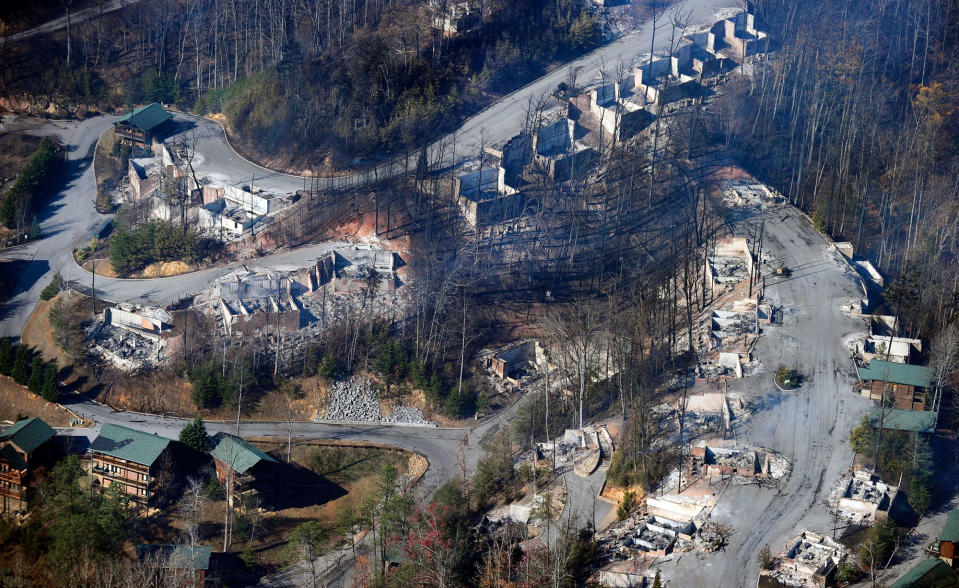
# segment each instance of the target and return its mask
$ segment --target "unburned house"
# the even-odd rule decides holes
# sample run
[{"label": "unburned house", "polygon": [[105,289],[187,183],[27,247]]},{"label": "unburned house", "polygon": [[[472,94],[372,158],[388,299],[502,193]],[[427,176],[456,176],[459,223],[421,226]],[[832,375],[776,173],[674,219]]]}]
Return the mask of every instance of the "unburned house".
[{"label": "unburned house", "polygon": [[948,513],[947,520],[939,537],[938,548],[939,558],[953,568],[959,567],[959,552],[957,552],[957,546],[959,546],[959,509],[955,509]]},{"label": "unburned house", "polygon": [[170,439],[114,424],[104,424],[99,435],[91,444],[92,458],[92,472],[96,485],[103,489],[115,486],[140,505],[148,505],[161,486],[158,477],[169,458]]},{"label": "unburned house", "polygon": [[939,559],[925,559],[911,569],[897,581],[889,586],[891,588],[955,588],[959,585],[955,570]]},{"label": "unburned house", "polygon": [[158,103],[154,102],[146,106],[134,110],[118,119],[114,124],[114,130],[119,141],[126,144],[147,146],[151,144],[153,139],[167,121],[174,116],[168,112]]},{"label": "unburned house", "polygon": [[271,466],[278,463],[275,459],[239,437],[221,432],[212,437],[211,455],[213,458],[218,479],[224,488],[228,489],[228,500],[231,506],[239,502],[242,506],[245,498],[255,496],[264,483],[268,482],[274,473]]},{"label": "unburned house", "polygon": [[55,436],[55,431],[42,420],[36,417],[19,421],[0,434],[0,514],[7,514],[25,510],[29,496],[28,486],[32,472],[41,460],[49,441]]},{"label": "unburned house", "polygon": [[154,580],[164,579],[163,583],[158,585],[182,587],[200,587],[204,586],[210,567],[211,547],[202,545],[142,544],[136,546],[137,559],[140,563],[153,568],[154,574]]},{"label": "unburned house", "polygon": [[892,399],[896,408],[921,411],[925,408],[926,391],[930,386],[933,372],[931,368],[874,359],[867,366],[857,368],[857,373],[859,380],[858,386],[862,395],[879,401]]},{"label": "unburned house", "polygon": [[887,430],[893,430],[926,434],[934,434],[937,421],[938,413],[934,411],[911,410],[878,406],[872,406],[870,410],[870,420],[872,427]]}]

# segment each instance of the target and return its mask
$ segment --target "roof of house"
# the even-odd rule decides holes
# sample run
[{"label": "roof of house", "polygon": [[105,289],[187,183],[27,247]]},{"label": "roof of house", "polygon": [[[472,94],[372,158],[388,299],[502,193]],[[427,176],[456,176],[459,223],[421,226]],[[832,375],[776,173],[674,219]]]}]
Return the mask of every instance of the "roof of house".
[{"label": "roof of house", "polygon": [[277,463],[275,459],[239,437],[221,432],[213,436],[211,455],[230,467],[238,473],[244,474],[251,468],[262,461]]},{"label": "roof of house", "polygon": [[4,460],[14,469],[22,471],[27,469],[27,465],[21,454],[11,447],[6,445],[0,448],[0,459]]},{"label": "roof of house", "polygon": [[15,424],[0,434],[0,441],[10,441],[23,451],[29,454],[51,439],[56,435],[55,431],[41,419],[37,417],[32,417],[27,419],[19,421]]},{"label": "roof of house", "polygon": [[926,388],[930,386],[933,373],[932,369],[924,366],[896,363],[873,359],[868,366],[858,368],[858,375],[861,381],[884,381],[888,378],[889,382]]},{"label": "roof of house", "polygon": [[926,559],[911,569],[891,586],[891,588],[916,588],[920,587],[937,588],[943,588],[957,585],[955,572],[944,562],[938,559]]},{"label": "roof of house", "polygon": [[128,122],[145,133],[147,133],[172,117],[172,114],[164,110],[159,103],[155,102],[137,109],[119,118],[116,122]]},{"label": "roof of house", "polygon": [[881,420],[883,430],[894,430],[914,432],[930,433],[934,431],[938,412],[930,411],[920,411],[892,408],[874,407],[870,408],[870,418],[872,426],[878,427]]},{"label": "roof of house", "polygon": [[954,542],[959,542],[959,509],[953,509],[948,515],[943,530],[940,535],[940,540]]},{"label": "roof of house", "polygon": [[208,570],[212,549],[208,546],[198,545],[192,548],[186,545],[158,544],[143,544],[136,546],[137,557],[141,560],[148,558],[162,559],[161,567],[172,569],[182,569],[190,567],[190,556],[192,551],[194,563],[193,567],[197,570]]},{"label": "roof of house", "polygon": [[145,465],[151,466],[167,447],[171,440],[167,438],[112,424],[104,424],[99,435],[90,446],[92,450],[121,459]]}]

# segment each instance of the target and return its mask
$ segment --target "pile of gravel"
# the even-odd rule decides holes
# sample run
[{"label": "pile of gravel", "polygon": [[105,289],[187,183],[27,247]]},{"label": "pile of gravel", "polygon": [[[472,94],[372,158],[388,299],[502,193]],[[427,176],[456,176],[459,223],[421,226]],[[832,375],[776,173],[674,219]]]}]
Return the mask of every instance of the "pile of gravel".
[{"label": "pile of gravel", "polygon": [[419,409],[414,407],[397,406],[394,407],[385,421],[391,423],[422,424],[428,423]]},{"label": "pile of gravel", "polygon": [[328,393],[327,419],[333,420],[356,421],[379,421],[383,420],[376,392],[369,379],[365,378],[352,378],[348,380],[334,382],[330,387]]},{"label": "pile of gravel", "polygon": [[419,409],[411,407],[401,406],[394,407],[387,417],[382,414],[375,387],[369,379],[364,377],[355,377],[348,380],[333,382],[328,391],[328,399],[326,415],[326,420],[362,421],[413,424],[424,424],[428,423]]}]

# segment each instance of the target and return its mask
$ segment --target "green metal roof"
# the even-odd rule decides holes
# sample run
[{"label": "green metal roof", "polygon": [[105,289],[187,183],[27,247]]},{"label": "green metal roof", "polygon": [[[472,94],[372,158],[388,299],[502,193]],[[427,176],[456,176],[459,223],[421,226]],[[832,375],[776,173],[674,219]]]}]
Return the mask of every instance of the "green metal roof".
[{"label": "green metal roof", "polygon": [[867,367],[858,368],[859,379],[866,381],[884,381],[888,378],[889,382],[926,388],[930,386],[933,374],[933,370],[927,367],[908,364],[903,364],[873,359]]},{"label": "green metal roof", "polygon": [[37,417],[33,417],[18,422],[0,434],[0,441],[10,441],[23,451],[29,454],[51,439],[55,436],[55,431],[41,419]]},{"label": "green metal roof", "polygon": [[940,535],[940,540],[952,542],[959,542],[959,509],[955,509],[948,514],[947,519],[942,532]]},{"label": "green metal roof", "polygon": [[112,424],[104,424],[99,435],[90,446],[92,450],[121,459],[145,465],[151,466],[167,447],[171,440],[167,438]]},{"label": "green metal roof", "polygon": [[190,568],[190,558],[192,550],[194,562],[194,569],[199,570],[208,570],[211,553],[211,547],[199,545],[192,548],[186,545],[156,544],[143,544],[136,546],[137,558],[141,560],[148,558],[161,559],[161,567],[169,569],[185,569]]},{"label": "green metal roof", "polygon": [[926,559],[911,569],[890,587],[893,588],[945,588],[957,586],[956,574],[944,561],[937,559]]},{"label": "green metal roof", "polygon": [[275,459],[242,439],[226,433],[221,432],[213,436],[213,447],[210,453],[218,460],[231,467],[238,473],[243,474],[261,461],[277,463]]},{"label": "green metal roof", "polygon": [[11,447],[6,445],[0,448],[0,457],[7,461],[10,466],[11,467],[17,470],[22,471],[27,469],[27,465],[21,454]]},{"label": "green metal roof", "polygon": [[881,419],[883,430],[896,430],[912,432],[930,433],[934,432],[938,412],[930,411],[920,411],[892,408],[874,407],[870,408],[870,419],[873,427],[879,427]]},{"label": "green metal roof", "polygon": [[116,122],[128,122],[145,133],[149,133],[153,129],[172,117],[172,114],[164,110],[159,103],[155,102],[134,110],[126,115],[119,118]]}]

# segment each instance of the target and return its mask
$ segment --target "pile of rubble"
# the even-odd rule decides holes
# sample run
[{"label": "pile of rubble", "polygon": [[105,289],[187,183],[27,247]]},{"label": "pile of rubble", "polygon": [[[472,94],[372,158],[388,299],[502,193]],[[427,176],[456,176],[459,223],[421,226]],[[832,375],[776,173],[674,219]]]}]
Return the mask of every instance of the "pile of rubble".
[{"label": "pile of rubble", "polygon": [[833,513],[842,518],[860,525],[871,525],[888,518],[898,495],[898,487],[884,483],[869,471],[861,470],[855,470],[841,478],[827,499],[827,503]]},{"label": "pile of rubble", "polygon": [[329,387],[327,406],[324,417],[320,411],[317,417],[329,420],[418,424],[428,424],[421,411],[415,407],[396,406],[385,417],[381,408],[376,389],[368,378],[352,378],[348,380],[335,382]]},{"label": "pile of rubble", "polygon": [[84,333],[87,351],[91,354],[102,358],[121,370],[130,371],[155,367],[163,363],[167,341],[163,334],[169,330],[170,316],[160,308],[142,307],[122,304],[112,308],[107,308],[90,323],[84,326]]}]

